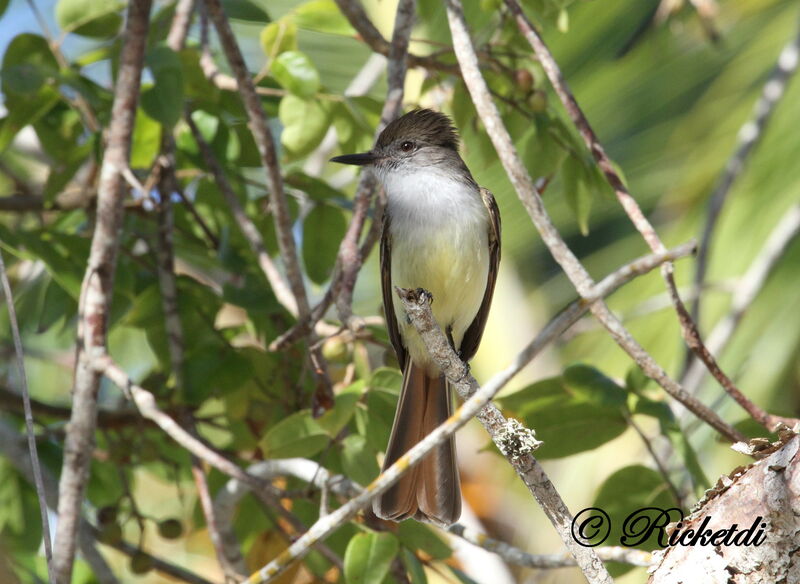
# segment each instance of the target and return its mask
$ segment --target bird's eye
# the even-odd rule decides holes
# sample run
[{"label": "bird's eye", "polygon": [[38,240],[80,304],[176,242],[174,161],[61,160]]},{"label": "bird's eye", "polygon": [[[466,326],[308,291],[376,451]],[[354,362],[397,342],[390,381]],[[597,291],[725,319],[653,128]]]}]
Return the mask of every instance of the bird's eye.
[{"label": "bird's eye", "polygon": [[409,152],[413,150],[414,146],[413,142],[409,141],[404,141],[400,146],[401,150],[404,152]]}]

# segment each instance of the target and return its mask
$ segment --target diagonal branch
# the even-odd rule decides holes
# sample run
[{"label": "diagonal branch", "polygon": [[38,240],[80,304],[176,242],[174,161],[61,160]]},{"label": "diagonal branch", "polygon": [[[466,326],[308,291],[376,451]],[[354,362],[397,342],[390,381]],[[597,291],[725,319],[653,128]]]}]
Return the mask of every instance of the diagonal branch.
[{"label": "diagonal branch", "polygon": [[55,577],[52,554],[52,548],[45,491],[43,483],[41,466],[39,460],[36,442],[33,416],[25,369],[23,348],[12,293],[2,255],[0,252],[0,281],[7,306],[15,351],[22,399],[24,407],[24,415],[30,460],[36,493],[38,498],[42,524],[42,531],[45,555],[50,582],[55,582]]},{"label": "diagonal branch", "polygon": [[[470,417],[475,415],[509,381],[549,343],[553,341],[582,315],[594,303],[634,277],[645,273],[665,261],[677,259],[691,252],[695,248],[692,242],[665,254],[655,254],[637,259],[603,279],[582,299],[573,303],[552,320],[506,369],[498,373],[447,421],[374,481],[365,489],[371,496],[358,496],[359,492],[352,483],[329,482],[329,475],[313,471],[308,475],[308,470],[291,470],[292,474],[302,473],[313,477],[314,484],[319,487],[325,485],[335,493],[353,497],[346,505],[314,524],[310,530],[284,553],[251,577],[249,582],[259,582],[268,581],[282,572],[293,561],[305,555],[311,545],[323,539],[367,505],[371,497],[389,488],[409,467],[412,462],[417,462],[437,445],[443,442]],[[218,516],[228,517],[234,512],[231,508],[225,509],[225,500],[229,506],[236,503],[227,496],[219,495],[224,499],[218,499],[215,503],[219,510]],[[280,461],[267,461],[251,468],[255,472],[271,472]],[[226,551],[234,560],[239,552],[236,541],[222,537],[227,541]]]},{"label": "diagonal branch", "polygon": [[213,22],[217,31],[221,45],[237,82],[239,92],[249,119],[249,125],[266,171],[269,188],[270,208],[274,221],[279,248],[291,290],[297,305],[298,318],[305,318],[310,310],[308,300],[292,231],[292,223],[286,199],[275,143],[253,82],[228,20],[223,11],[220,0],[204,0],[210,18]]},{"label": "diagonal branch", "polygon": [[[708,337],[707,345],[710,351],[719,354],[724,350],[745,313],[755,299],[775,265],[791,242],[800,234],[800,204],[795,204],[785,214],[769,235],[764,245],[736,286],[731,302],[729,313],[717,324]],[[705,373],[702,363],[694,359],[682,381],[687,391],[694,393],[699,387]],[[773,424],[782,421],[792,427],[791,421],[772,416],[772,420],[764,419],[764,422]],[[751,414],[755,417],[770,416],[762,411]]]},{"label": "diagonal branch", "polygon": [[224,170],[193,120],[191,116],[187,113],[185,120],[199,149],[207,168],[211,173],[233,215],[240,230],[255,255],[259,266],[264,274],[280,304],[293,316],[298,317],[298,308],[295,296],[269,255],[262,237],[254,222],[248,217],[238,198],[225,174]]},{"label": "diagonal branch", "polygon": [[[614,190],[618,200],[633,224],[653,252],[661,252],[666,249],[653,227],[627,189],[569,88],[555,60],[541,37],[527,18],[516,0],[505,0],[506,5],[515,17],[519,28],[532,47],[556,92],[610,186]],[[721,369],[711,353],[704,344],[696,324],[680,297],[674,277],[674,266],[669,262],[662,265],[661,271],[678,317],[682,334],[687,345],[698,357],[722,386],[747,412],[756,407]],[[679,389],[676,383],[674,389]]]},{"label": "diagonal branch", "polygon": [[105,350],[108,321],[123,213],[124,183],[121,173],[128,164],[149,22],[151,0],[130,0],[124,42],[121,55],[106,149],[104,154],[98,192],[97,217],[88,264],[80,293],[78,337],[72,413],[66,436],[63,467],[59,487],[58,523],[55,538],[54,563],[57,581],[64,584],[71,581],[81,506],[88,476],[96,422],[97,399],[100,377],[89,365],[87,358]]},{"label": "diagonal branch", "polygon": [[[365,43],[375,52],[390,58],[390,56],[394,42],[394,37],[391,44],[385,39],[370,20],[359,0],[335,0],[336,4]],[[443,63],[432,57],[420,56],[408,53],[405,57],[406,66],[415,67],[420,67],[447,72],[458,76],[459,72],[456,66]]]},{"label": "diagonal branch", "polygon": [[[23,437],[14,429],[3,420],[0,420],[0,452],[29,482],[36,484],[35,471],[30,454],[22,445]],[[95,540],[86,521],[82,517],[79,522],[78,537],[78,545],[83,557],[91,567],[94,575],[100,584],[117,584],[118,581],[103,557],[97,549]],[[41,467],[41,476],[44,494],[48,506],[52,509],[58,508],[58,487],[57,480],[46,467]]]},{"label": "diagonal branch", "polygon": [[701,300],[699,292],[705,280],[712,236],[720,214],[733,185],[743,170],[746,162],[760,140],[771,117],[782,97],[786,86],[798,67],[800,48],[800,26],[797,33],[783,48],[773,70],[763,88],[760,96],[754,107],[751,118],[739,129],[736,150],[727,162],[724,170],[713,192],[709,197],[705,224],[703,228],[694,278],[694,289],[696,293],[693,301],[691,314],[695,322],[699,322]]},{"label": "diagonal branch", "polygon": [[[450,527],[448,531],[477,546],[495,553],[509,564],[536,569],[552,569],[577,566],[575,559],[566,553],[554,554],[531,554],[502,541],[494,539],[469,527],[459,524]],[[608,546],[595,548],[598,557],[603,561],[613,561],[631,565],[648,567],[652,560],[652,553],[641,550],[618,546]]]},{"label": "diagonal branch", "polygon": [[[460,2],[456,0],[447,0],[448,15],[454,46],[466,85],[471,95],[477,111],[490,137],[510,180],[540,235],[556,261],[562,268],[583,299],[590,293],[594,283],[589,274],[563,240],[546,212],[539,192],[521,161],[508,133],[504,126],[481,73],[476,55],[470,39]],[[628,353],[645,373],[676,399],[732,442],[739,442],[744,436],[676,383],[639,344],[604,303],[599,301],[592,304],[590,310],[608,331],[620,347]]]},{"label": "diagonal branch", "polygon": [[[356,278],[366,256],[362,254],[358,245],[377,184],[376,176],[370,171],[362,173],[354,200],[353,216],[347,231],[340,245],[337,257],[337,265],[331,285],[336,301],[337,310],[342,324],[351,329],[360,328],[361,322],[353,320],[352,307],[352,299]],[[387,96],[375,134],[376,139],[386,126],[402,112],[402,106],[407,68],[406,64],[411,30],[414,24],[416,0],[401,0],[397,7],[392,42],[389,48],[387,68],[388,85]],[[373,217],[373,221],[379,221],[380,217]],[[354,1],[350,4],[360,6]]]}]

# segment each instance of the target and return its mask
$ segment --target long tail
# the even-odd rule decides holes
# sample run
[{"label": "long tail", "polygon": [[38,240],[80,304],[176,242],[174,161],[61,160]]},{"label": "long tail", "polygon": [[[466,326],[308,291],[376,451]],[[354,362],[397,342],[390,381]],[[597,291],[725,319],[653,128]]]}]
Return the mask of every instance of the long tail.
[{"label": "long tail", "polygon": [[[444,526],[452,524],[460,518],[461,508],[460,481],[456,461],[454,440],[451,436],[447,441],[435,448],[416,466],[409,471],[390,489],[373,501],[374,513],[384,519],[399,521],[410,517]],[[410,359],[404,373],[403,383],[383,466],[383,471],[451,415],[451,400],[449,386],[444,376],[429,377],[423,368],[416,367]]]}]

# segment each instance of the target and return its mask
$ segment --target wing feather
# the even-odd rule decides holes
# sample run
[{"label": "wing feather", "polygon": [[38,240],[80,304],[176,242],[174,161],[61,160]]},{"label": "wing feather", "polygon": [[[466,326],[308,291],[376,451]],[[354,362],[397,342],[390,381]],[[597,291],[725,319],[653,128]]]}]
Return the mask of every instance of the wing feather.
[{"label": "wing feather", "polygon": [[498,206],[492,193],[488,189],[480,188],[481,197],[490,217],[488,238],[490,259],[486,288],[481,305],[475,318],[465,333],[460,348],[460,356],[465,361],[469,361],[476,353],[487,321],[496,282],[501,252],[501,220]]},{"label": "wing feather", "polygon": [[380,248],[380,261],[381,281],[385,320],[390,340],[397,357],[402,372],[406,369],[406,350],[401,338],[393,304],[395,293],[391,281],[391,243],[389,214],[384,212]]}]

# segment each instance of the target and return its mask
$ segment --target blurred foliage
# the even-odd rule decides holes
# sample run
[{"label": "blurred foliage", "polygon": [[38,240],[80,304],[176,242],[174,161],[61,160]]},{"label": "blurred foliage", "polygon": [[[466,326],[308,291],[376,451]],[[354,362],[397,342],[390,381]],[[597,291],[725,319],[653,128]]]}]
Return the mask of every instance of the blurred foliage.
[{"label": "blurred foliage", "polygon": [[[370,326],[363,339],[335,336],[322,344],[336,398],[321,417],[311,396],[317,390],[306,343],[275,353],[265,347],[294,323],[272,292],[182,117],[186,107],[274,256],[278,251],[259,157],[238,94],[218,87],[202,73],[199,24],[192,27],[187,48],[176,53],[164,45],[175,6],[159,1],[154,10],[129,166],[144,185],[167,132],[175,137],[177,174],[184,197],[172,195],[178,298],[186,351],[182,375],[172,370],[156,269],[157,193],[130,192],[120,244],[110,328],[110,353],[134,379],[156,395],[162,408],[176,417],[192,414],[201,437],[243,465],[265,458],[307,457],[364,485],[376,477],[390,428],[400,382],[383,328]],[[9,266],[22,332],[43,462],[56,476],[60,470],[80,291],[95,217],[93,205],[121,44],[124,3],[60,0],[39,5],[54,39],[45,38],[23,2],[0,1],[0,91],[0,248]],[[782,45],[796,32],[797,5],[787,0],[731,0],[721,3],[714,24],[721,38],[714,43],[688,2],[662,23],[650,22],[658,2],[526,0],[525,7],[541,29],[585,113],[668,246],[699,235],[707,199]],[[361,97],[344,92],[372,53],[331,0],[227,0],[223,3],[264,95],[261,100],[281,148],[283,171],[309,291],[318,299],[326,288],[350,214],[354,185],[352,170],[320,164],[320,146],[332,127],[338,140],[321,158],[369,149],[386,90],[382,77]],[[630,425],[633,419],[659,444],[671,444],[670,480],[696,497],[719,474],[745,460],[717,442],[709,429],[690,435],[657,388],[645,382],[609,337],[589,322],[554,350],[557,376],[534,374],[498,403],[538,432],[541,459],[564,459],[551,469],[573,510],[593,502],[619,519],[638,506],[676,503]],[[544,200],[565,239],[598,278],[646,250],[566,117],[538,64],[498,0],[465,3],[484,74],[530,174],[551,178]],[[192,478],[189,456],[159,430],[131,416],[125,423],[99,423],[85,509],[105,542],[130,542],[212,579],[220,579]],[[504,270],[491,320],[475,370],[488,377],[575,295],[533,230],[485,134],[461,79],[440,71],[411,70],[405,100],[450,112],[463,135],[462,154],[479,182],[494,191],[503,215]],[[730,290],[723,285],[743,273],[780,217],[800,192],[800,83],[794,81],[730,197],[714,239],[701,329],[708,332],[729,307]],[[720,362],[753,399],[777,414],[798,415],[800,379],[800,245],[793,244],[779,263]],[[393,582],[404,569],[412,582],[470,580],[469,574],[441,563],[452,556],[451,545],[435,529],[408,521],[395,528],[363,516],[337,531],[326,543],[345,562],[342,574],[316,551],[282,581]],[[45,578],[36,494],[11,463],[0,458],[0,528],[3,550],[23,583]],[[665,290],[657,273],[630,283],[609,301],[638,339],[671,374],[679,375],[684,351],[673,311],[648,308]],[[528,530],[550,533],[540,517],[521,519],[512,496],[485,513],[493,489],[516,491],[519,487],[507,473],[480,477],[477,499],[469,486],[481,470],[472,467],[465,485],[466,499],[498,537],[547,552],[547,536],[525,545]],[[278,554],[296,534],[269,508],[245,497],[233,525],[253,570]],[[437,0],[420,0],[411,51],[454,63],[443,5]],[[8,320],[0,310],[2,419],[22,428]],[[275,482],[287,495],[284,505],[308,527],[319,517],[320,495],[295,478]],[[373,253],[356,290],[356,313],[374,316],[380,297]],[[102,546],[115,570],[160,580],[145,557],[127,558]],[[119,389],[104,381],[98,400],[103,412],[132,412]],[[372,0],[364,6],[385,37],[390,37],[394,6]],[[714,407],[732,423],[744,415],[725,400]],[[11,197],[39,202],[23,213],[7,207]],[[708,382],[699,397],[712,404],[720,390]],[[692,271],[685,259],[678,267],[679,283],[689,283]],[[94,582],[86,563],[80,563],[74,581]],[[209,472],[212,495],[222,489],[225,477]],[[562,571],[544,576],[541,582],[570,581]],[[227,66],[212,44],[219,68]]]}]

